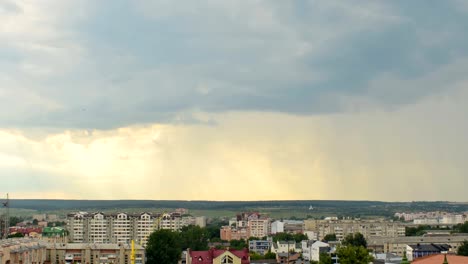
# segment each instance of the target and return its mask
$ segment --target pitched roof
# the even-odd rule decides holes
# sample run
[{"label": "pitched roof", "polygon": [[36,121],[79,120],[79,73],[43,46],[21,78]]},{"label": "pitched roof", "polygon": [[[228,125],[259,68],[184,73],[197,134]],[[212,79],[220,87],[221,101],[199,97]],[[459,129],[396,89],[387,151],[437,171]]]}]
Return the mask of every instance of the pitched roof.
[{"label": "pitched roof", "polygon": [[250,263],[249,258],[249,253],[247,249],[241,250],[231,250],[233,249],[228,250],[214,249],[213,248],[207,251],[189,251],[189,254],[192,259],[192,263],[197,264],[212,264],[214,259],[228,251],[237,257],[241,259],[241,263],[244,264],[248,264]]},{"label": "pitched roof", "polygon": [[409,245],[413,250],[414,251],[424,251],[435,252],[448,251],[451,247],[450,245],[446,244],[419,244],[415,245]]},{"label": "pitched roof", "polygon": [[[414,264],[442,264],[444,261],[444,255],[442,254],[436,254],[438,255],[433,255],[420,258],[417,259],[412,262]],[[468,257],[463,256],[451,255],[447,255],[447,259],[449,264],[464,264],[468,263]]]}]

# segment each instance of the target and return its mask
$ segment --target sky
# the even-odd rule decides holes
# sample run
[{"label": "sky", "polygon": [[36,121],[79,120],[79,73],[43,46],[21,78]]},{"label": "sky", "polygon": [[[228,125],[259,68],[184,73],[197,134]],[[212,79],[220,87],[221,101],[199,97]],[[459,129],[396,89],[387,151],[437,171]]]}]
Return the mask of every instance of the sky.
[{"label": "sky", "polygon": [[186,1],[158,0],[92,0],[74,1],[52,0],[0,0],[0,196],[10,193],[11,198],[91,199],[264,200],[312,199],[406,201],[436,200],[468,202],[468,168],[468,1],[397,0],[393,1],[283,0],[208,0]]}]

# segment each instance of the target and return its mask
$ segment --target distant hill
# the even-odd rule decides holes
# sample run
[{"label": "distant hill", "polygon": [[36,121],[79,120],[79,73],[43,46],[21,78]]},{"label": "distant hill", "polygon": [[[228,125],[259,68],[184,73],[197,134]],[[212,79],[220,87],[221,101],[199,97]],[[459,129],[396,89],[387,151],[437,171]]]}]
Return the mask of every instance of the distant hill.
[{"label": "distant hill", "polygon": [[381,215],[390,215],[397,211],[430,211],[434,210],[449,211],[468,211],[468,204],[464,203],[440,202],[390,202],[368,201],[350,201],[328,200],[267,201],[194,201],[172,200],[56,200],[34,199],[15,199],[10,202],[12,208],[32,209],[40,211],[59,210],[100,210],[136,208],[146,208],[149,210],[163,208],[184,208],[196,210],[224,210],[239,211],[264,209],[308,210],[311,208],[318,211],[335,212],[344,214],[349,213],[361,213],[372,212]]}]

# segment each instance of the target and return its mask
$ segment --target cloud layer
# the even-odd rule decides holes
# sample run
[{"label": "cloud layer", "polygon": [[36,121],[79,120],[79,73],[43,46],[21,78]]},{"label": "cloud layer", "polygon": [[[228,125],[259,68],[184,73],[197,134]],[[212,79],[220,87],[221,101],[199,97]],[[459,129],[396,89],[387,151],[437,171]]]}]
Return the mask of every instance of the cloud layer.
[{"label": "cloud layer", "polygon": [[92,1],[66,2],[57,0],[0,2],[0,146],[0,173],[12,176],[0,188],[0,192],[12,192],[21,197],[90,198],[200,199],[246,200],[265,199],[311,199],[468,200],[464,193],[466,165],[467,99],[468,39],[464,31],[468,23],[468,10],[463,1],[434,2],[429,5],[423,1],[361,2],[325,1],[218,1],[206,0],[176,5],[171,1]]}]

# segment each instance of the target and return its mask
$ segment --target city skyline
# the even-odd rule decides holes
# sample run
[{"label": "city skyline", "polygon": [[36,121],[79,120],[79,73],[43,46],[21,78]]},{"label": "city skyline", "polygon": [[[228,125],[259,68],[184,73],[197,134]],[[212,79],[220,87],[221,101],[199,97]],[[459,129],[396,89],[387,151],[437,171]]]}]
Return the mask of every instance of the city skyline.
[{"label": "city skyline", "polygon": [[0,194],[9,193],[12,198],[85,199],[214,200],[295,200],[468,201],[467,185],[468,127],[468,35],[468,4],[464,1],[398,1],[386,2],[364,1],[218,1],[206,0],[175,5],[172,1],[63,1],[59,0],[23,1],[0,1],[0,160]]}]

